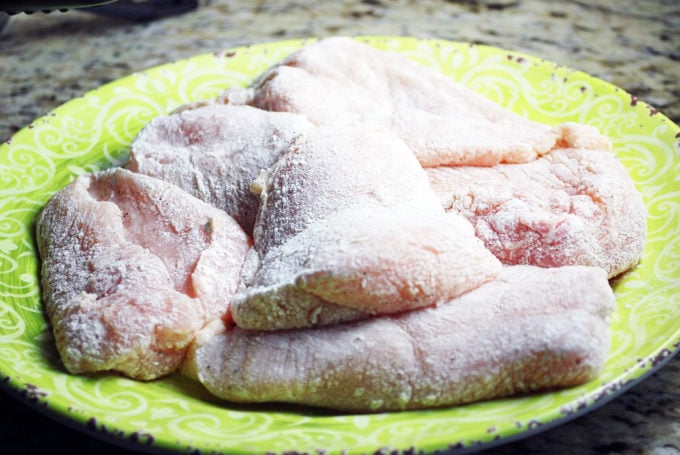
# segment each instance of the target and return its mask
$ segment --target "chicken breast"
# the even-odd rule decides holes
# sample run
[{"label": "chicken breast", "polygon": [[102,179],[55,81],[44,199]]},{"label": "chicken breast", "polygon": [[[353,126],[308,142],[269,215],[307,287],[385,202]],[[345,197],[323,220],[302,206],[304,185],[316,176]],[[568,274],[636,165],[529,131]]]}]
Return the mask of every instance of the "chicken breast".
[{"label": "chicken breast", "polygon": [[470,224],[458,215],[445,213],[430,186],[425,173],[406,145],[390,132],[356,128],[317,128],[298,138],[273,167],[259,178],[254,187],[260,194],[261,206],[254,232],[255,247],[258,253],[252,260],[253,273],[244,280],[245,288],[235,299],[231,309],[236,325],[249,329],[272,330],[318,326],[380,314],[397,312],[444,302],[493,278],[500,272],[500,264],[475,236]]},{"label": "chicken breast", "polygon": [[243,105],[236,106],[211,103],[203,106],[195,106],[170,115],[155,118],[140,132],[131,145],[129,160],[124,167],[133,171],[158,178],[179,186],[203,201],[224,210],[236,220],[248,234],[252,234],[258,203],[257,197],[250,192],[250,185],[261,169],[266,169],[274,163],[282,151],[287,148],[295,137],[312,126],[303,116],[286,113],[269,112]]},{"label": "chicken breast", "polygon": [[216,324],[207,328],[197,339],[183,368],[185,374],[201,382],[211,393],[225,400],[248,403],[281,402],[309,405],[355,412],[393,411],[455,405],[511,395],[582,384],[596,377],[605,363],[609,347],[608,320],[616,301],[601,268],[575,266],[547,269],[529,266],[512,266],[504,269],[497,278],[457,298],[448,304],[323,328],[272,332],[253,331]]},{"label": "chicken breast", "polygon": [[39,215],[36,225],[38,246],[42,261],[41,278],[44,304],[64,366],[73,373],[114,370],[137,379],[151,379],[174,371],[183,359],[187,348],[197,332],[209,321],[223,317],[238,286],[241,269],[251,241],[238,224],[222,211],[202,202],[175,186],[156,179],[121,169],[114,169],[80,177],[53,197]]},{"label": "chicken breast", "polygon": [[247,89],[231,89],[222,96],[222,101],[229,103],[247,103],[263,109],[304,114],[313,123],[320,126],[361,125],[388,128],[405,141],[423,166],[458,165],[493,165],[500,162],[528,162],[558,146],[576,146],[586,148],[609,148],[609,140],[592,127],[571,123],[552,127],[534,122],[505,109],[438,72],[409,60],[401,55],[380,50],[348,38],[327,38],[301,49],[271,68]]},{"label": "chicken breast", "polygon": [[426,170],[432,186],[447,211],[460,214],[472,223],[477,235],[494,255],[506,264],[531,264],[546,267],[556,267],[564,265],[586,265],[603,267],[611,278],[635,266],[643,253],[646,234],[646,211],[641,197],[625,169],[613,153],[578,149],[558,149],[530,163],[516,164],[503,164],[487,168],[469,166],[432,168]]}]

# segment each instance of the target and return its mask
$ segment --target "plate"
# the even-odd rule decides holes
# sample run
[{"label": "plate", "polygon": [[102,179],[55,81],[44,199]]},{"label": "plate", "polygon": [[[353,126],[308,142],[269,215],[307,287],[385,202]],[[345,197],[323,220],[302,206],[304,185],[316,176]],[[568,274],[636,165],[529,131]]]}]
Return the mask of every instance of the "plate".
[{"label": "plate", "polygon": [[346,414],[293,406],[237,406],[214,399],[201,386],[177,375],[146,383],[110,375],[74,376],[64,372],[40,305],[39,268],[33,234],[35,216],[51,195],[80,174],[121,164],[131,141],[148,121],[188,102],[213,98],[228,86],[245,86],[269,66],[313,40],[294,40],[235,48],[178,61],[133,74],[74,99],[27,126],[0,147],[0,379],[10,389],[49,414],[87,432],[137,449],[231,453],[340,453],[470,451],[520,438],[566,421],[591,410],[644,378],[680,350],[680,305],[676,305],[680,290],[680,237],[676,236],[680,218],[680,129],[653,108],[612,85],[578,71],[523,54],[480,45],[400,37],[356,37],[378,48],[393,50],[441,72],[520,114],[549,125],[569,120],[594,125],[613,140],[615,153],[628,169],[649,211],[648,241],[640,266],[612,283],[618,301],[612,324],[612,349],[601,377],[584,385],[556,392],[484,402],[458,407],[396,413]]}]

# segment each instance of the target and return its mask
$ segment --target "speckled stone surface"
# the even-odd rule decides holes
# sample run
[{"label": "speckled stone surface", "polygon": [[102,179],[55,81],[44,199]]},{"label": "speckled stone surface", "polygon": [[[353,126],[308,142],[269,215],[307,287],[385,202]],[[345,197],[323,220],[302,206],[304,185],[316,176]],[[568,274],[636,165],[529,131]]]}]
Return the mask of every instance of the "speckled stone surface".
[{"label": "speckled stone surface", "polygon": [[136,23],[78,12],[25,15],[13,16],[0,35],[0,116],[0,140],[6,139],[19,128],[67,100],[104,83],[155,65],[205,52],[239,45],[298,37],[338,35],[403,35],[438,38],[487,44],[535,55],[581,70],[611,82],[653,105],[676,122],[680,121],[680,4],[675,0],[642,1],[624,0],[573,1],[501,0],[444,1],[374,0],[337,2],[333,1],[213,1],[203,1],[195,12],[147,23]]},{"label": "speckled stone surface", "polygon": [[[73,97],[135,71],[193,55],[235,46],[297,37],[343,35],[404,35],[482,43],[531,54],[589,73],[613,83],[655,106],[678,124],[680,118],[680,3],[676,0],[638,1],[571,1],[505,0],[440,1],[374,0],[337,2],[309,1],[202,1],[197,11],[152,22],[134,22],[80,12],[12,16],[0,35],[0,141],[6,140],[20,128]],[[601,408],[558,427],[485,452],[497,454],[523,453],[534,454],[680,454],[680,357],[675,357],[665,367]],[[58,446],[65,453],[122,453],[118,449],[50,420],[1,393],[0,453],[40,453]]]}]

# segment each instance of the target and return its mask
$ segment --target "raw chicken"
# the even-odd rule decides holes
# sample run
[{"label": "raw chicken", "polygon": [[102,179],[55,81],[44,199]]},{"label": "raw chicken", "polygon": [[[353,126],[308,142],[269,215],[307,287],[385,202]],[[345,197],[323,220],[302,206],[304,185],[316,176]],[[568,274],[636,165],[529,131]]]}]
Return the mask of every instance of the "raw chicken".
[{"label": "raw chicken", "polygon": [[232,315],[238,326],[252,329],[269,330],[326,325],[368,317],[375,314],[394,313],[424,306],[436,305],[451,297],[467,291],[494,277],[500,269],[500,265],[475,237],[469,223],[460,217],[442,213],[414,218],[413,212],[377,207],[345,210],[313,224],[287,242],[273,249],[261,259],[262,264],[244,292],[236,298],[232,306]]},{"label": "raw chicken", "polygon": [[231,310],[236,324],[244,328],[270,330],[326,325],[383,313],[393,313],[444,302],[493,278],[500,272],[500,264],[475,236],[470,224],[458,215],[445,213],[429,185],[426,175],[406,145],[389,132],[344,127],[315,129],[300,137],[269,171],[262,174],[253,187],[260,192],[261,207],[254,233],[255,248],[259,254],[251,258],[252,276],[246,276],[244,291],[234,300]]},{"label": "raw chicken", "polygon": [[266,72],[249,89],[228,89],[216,102],[191,104],[146,126],[132,144],[128,167],[81,177],[51,199],[36,221],[43,297],[63,364],[72,373],[114,371],[147,381],[180,368],[218,397],[237,402],[284,402],[363,412],[439,407],[580,384],[597,377],[608,355],[608,319],[616,301],[606,279],[635,265],[644,247],[645,209],[624,169],[609,151],[611,143],[594,128],[569,122],[553,127],[533,122],[502,108],[443,75],[399,56],[344,38],[330,38],[300,50]]},{"label": "raw chicken", "polygon": [[141,131],[132,144],[127,168],[133,171],[156,177],[175,184],[202,200],[224,210],[236,220],[247,233],[251,234],[257,211],[257,197],[250,192],[250,185],[261,169],[265,169],[272,165],[284,149],[288,147],[295,137],[312,126],[304,117],[287,113],[269,112],[247,106],[235,106],[219,104],[209,104],[154,119]]},{"label": "raw chicken", "polygon": [[425,169],[433,188],[446,210],[463,215],[474,226],[476,234],[494,255],[506,264],[531,264],[547,267],[567,265],[588,265],[603,267],[611,278],[631,268],[639,261],[644,248],[646,233],[646,211],[641,198],[626,170],[611,152],[574,149],[558,149],[532,162],[520,164],[500,164],[494,167],[484,168],[468,166]]},{"label": "raw chicken", "polygon": [[379,126],[390,129],[407,143],[423,166],[456,165],[491,165],[501,162],[525,162],[547,153],[558,145],[600,149],[610,147],[609,141],[592,127],[568,122],[553,128],[534,122],[505,109],[438,72],[409,60],[399,54],[382,51],[348,38],[327,38],[297,51],[266,72],[249,89],[230,89],[221,98],[228,103],[247,103],[263,109],[304,114],[313,124],[326,126],[349,125]]},{"label": "raw chicken", "polygon": [[444,302],[495,277],[500,271],[500,264],[475,236],[470,224],[457,214],[445,214],[430,186],[425,173],[406,145],[392,133],[358,128],[317,128],[298,138],[273,167],[256,181],[254,189],[260,192],[261,206],[254,232],[254,241],[257,252],[249,262],[253,273],[244,280],[246,287],[234,301],[231,310],[236,324],[244,328],[270,330],[325,325],[377,314],[398,312]]},{"label": "raw chicken", "polygon": [[237,223],[222,211],[202,202],[175,186],[156,179],[120,169],[82,176],[54,196],[39,215],[36,226],[39,251],[42,259],[43,298],[63,363],[70,372],[77,373],[114,370],[137,379],[151,379],[174,371],[183,359],[187,348],[198,330],[210,321],[224,316],[237,287],[241,270],[250,242]]},{"label": "raw chicken", "polygon": [[198,336],[183,367],[185,374],[199,381],[213,394],[223,399],[236,402],[287,402],[355,412],[393,411],[455,405],[481,400],[581,384],[597,377],[606,360],[609,346],[608,322],[615,300],[604,271],[598,268],[579,266],[545,269],[529,266],[512,266],[504,269],[497,278],[445,305],[412,311],[396,316],[383,316],[324,328],[271,332],[253,331],[213,324]]}]

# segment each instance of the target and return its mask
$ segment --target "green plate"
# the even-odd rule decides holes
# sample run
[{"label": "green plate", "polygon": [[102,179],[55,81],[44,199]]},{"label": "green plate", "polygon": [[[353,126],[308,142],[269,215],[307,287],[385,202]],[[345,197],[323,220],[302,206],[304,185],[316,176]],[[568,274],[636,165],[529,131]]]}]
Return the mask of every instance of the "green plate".
[{"label": "green plate", "polygon": [[638,268],[613,282],[618,304],[611,327],[613,347],[604,371],[598,379],[577,388],[532,396],[491,401],[459,407],[410,412],[355,415],[286,406],[238,406],[217,401],[196,384],[177,375],[146,384],[115,376],[71,376],[61,366],[41,305],[33,227],[36,214],[49,197],[77,175],[121,163],[136,133],[151,119],[187,102],[214,97],[227,86],[244,86],[272,64],[310,41],[298,40],[243,47],[195,57],[140,72],[101,87],[67,103],[20,131],[0,147],[0,380],[28,402],[37,403],[50,414],[88,432],[139,449],[241,453],[369,453],[393,450],[423,452],[482,448],[516,439],[569,420],[607,401],[665,363],[680,347],[680,278],[680,239],[677,235],[680,222],[680,129],[656,110],[608,83],[550,62],[496,48],[444,41],[389,37],[358,38],[380,48],[392,50],[442,72],[520,114],[549,125],[570,120],[595,125],[613,140],[615,152],[639,187],[649,212],[648,243]]}]

